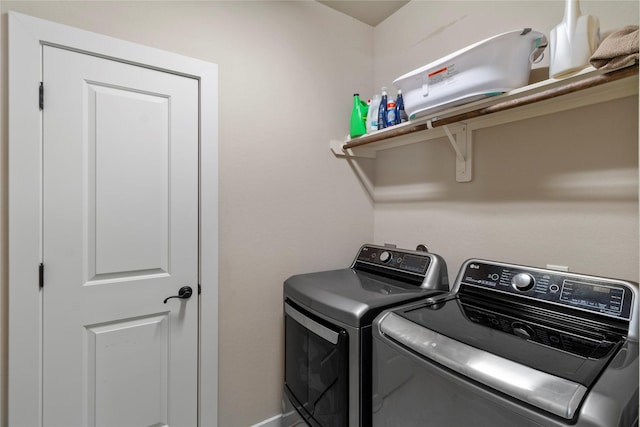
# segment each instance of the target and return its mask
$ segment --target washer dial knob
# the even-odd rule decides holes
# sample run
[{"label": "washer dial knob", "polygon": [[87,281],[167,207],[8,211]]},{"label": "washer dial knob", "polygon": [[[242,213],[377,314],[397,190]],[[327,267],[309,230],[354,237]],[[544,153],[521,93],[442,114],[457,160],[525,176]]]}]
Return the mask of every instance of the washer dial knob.
[{"label": "washer dial knob", "polygon": [[511,326],[514,334],[519,337],[528,340],[535,336],[535,331],[529,326],[520,322],[513,322]]},{"label": "washer dial knob", "polygon": [[519,273],[513,276],[511,283],[515,290],[522,291],[527,291],[531,289],[535,285],[535,280],[533,276],[527,273]]},{"label": "washer dial knob", "polygon": [[380,262],[384,263],[388,263],[392,258],[392,254],[391,253],[387,251],[384,251],[380,253],[379,258]]}]

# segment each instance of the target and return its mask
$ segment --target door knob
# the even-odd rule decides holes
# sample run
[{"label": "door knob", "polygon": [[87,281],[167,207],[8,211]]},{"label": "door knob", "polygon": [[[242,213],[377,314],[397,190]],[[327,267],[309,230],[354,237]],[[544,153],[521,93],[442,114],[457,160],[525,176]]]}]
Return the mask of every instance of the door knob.
[{"label": "door knob", "polygon": [[189,286],[184,286],[179,289],[178,294],[173,296],[167,297],[164,301],[165,305],[166,304],[168,300],[172,298],[187,299],[191,297],[193,292],[191,287]]}]

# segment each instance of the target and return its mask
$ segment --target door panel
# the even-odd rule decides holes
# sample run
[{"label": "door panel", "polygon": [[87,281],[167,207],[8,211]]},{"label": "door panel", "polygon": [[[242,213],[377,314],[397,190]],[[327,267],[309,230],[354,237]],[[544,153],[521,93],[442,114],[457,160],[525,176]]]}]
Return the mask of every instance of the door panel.
[{"label": "door panel", "polygon": [[[88,190],[89,216],[89,235],[96,239],[88,245],[91,252],[89,280],[95,280],[104,275],[131,273],[137,274],[151,270],[168,273],[169,250],[169,140],[169,99],[161,94],[143,94],[120,88],[107,88],[87,83],[89,113],[88,118],[89,154],[87,159],[96,168],[88,168],[91,185]],[[140,165],[144,165],[144,174],[141,169]]]},{"label": "door panel", "polygon": [[44,212],[43,223],[45,275],[43,321],[43,418],[45,426],[197,426],[197,372],[198,298],[164,300],[186,284],[197,290],[198,274],[198,84],[197,80],[45,45],[43,60],[45,96],[44,123]]},{"label": "door panel", "polygon": [[[164,425],[167,418],[169,343],[169,317],[167,313],[159,315],[98,325],[86,325],[86,359],[88,363],[86,389],[91,395],[87,397],[89,419],[94,420],[96,426],[115,426],[136,425],[141,426]],[[126,360],[126,365],[121,363]]]}]

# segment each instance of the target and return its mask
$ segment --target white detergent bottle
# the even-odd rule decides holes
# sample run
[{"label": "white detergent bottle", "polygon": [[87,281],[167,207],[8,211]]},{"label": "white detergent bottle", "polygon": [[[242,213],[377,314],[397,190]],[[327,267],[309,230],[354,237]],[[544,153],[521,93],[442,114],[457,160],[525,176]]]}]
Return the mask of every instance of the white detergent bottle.
[{"label": "white detergent bottle", "polygon": [[381,100],[380,94],[375,94],[374,97],[369,106],[367,117],[367,133],[378,130],[378,113],[379,107]]},{"label": "white detergent bottle", "polygon": [[589,63],[589,58],[596,50],[600,41],[599,18],[589,15],[581,15],[579,0],[566,0],[564,17],[561,23],[551,30],[550,37],[550,61],[549,76],[555,78],[585,68]]}]

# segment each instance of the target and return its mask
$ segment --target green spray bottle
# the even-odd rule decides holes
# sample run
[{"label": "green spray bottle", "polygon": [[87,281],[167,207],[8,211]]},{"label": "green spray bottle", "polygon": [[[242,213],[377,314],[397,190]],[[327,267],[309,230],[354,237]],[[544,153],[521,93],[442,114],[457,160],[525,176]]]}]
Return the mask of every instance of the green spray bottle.
[{"label": "green spray bottle", "polygon": [[364,101],[360,100],[358,92],[353,95],[353,107],[351,115],[350,126],[350,134],[351,138],[360,136],[366,134],[366,122],[368,106]]}]

